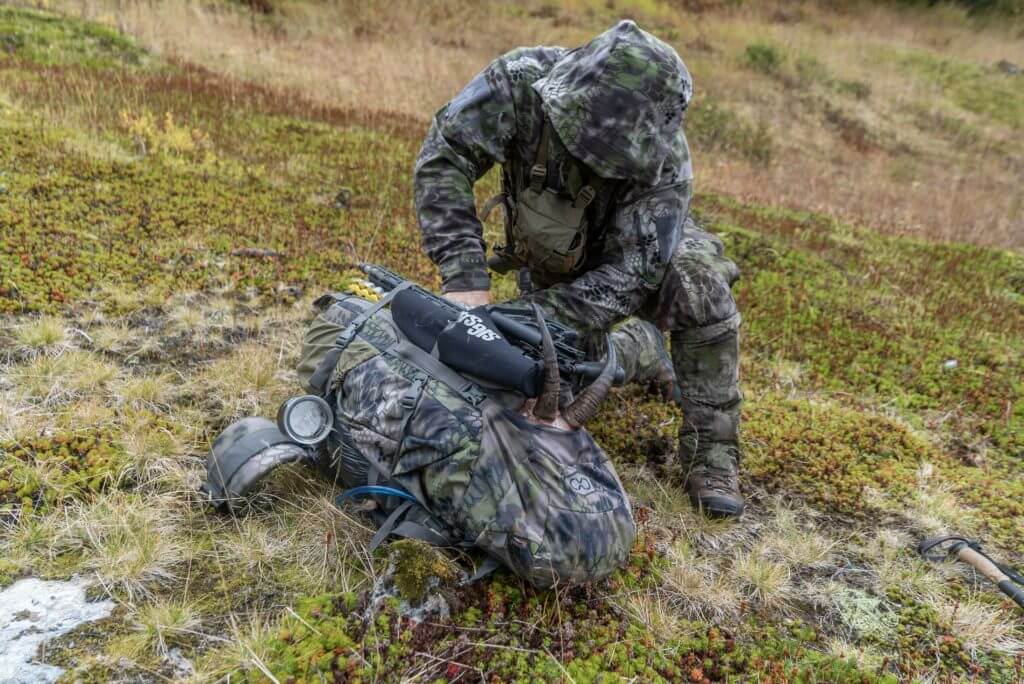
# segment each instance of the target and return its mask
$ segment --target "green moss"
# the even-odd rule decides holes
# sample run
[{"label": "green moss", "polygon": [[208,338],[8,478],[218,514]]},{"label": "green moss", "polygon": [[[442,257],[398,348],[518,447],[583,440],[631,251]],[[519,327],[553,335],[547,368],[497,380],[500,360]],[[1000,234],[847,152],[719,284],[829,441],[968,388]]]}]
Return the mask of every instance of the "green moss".
[{"label": "green moss", "polygon": [[645,463],[671,460],[676,450],[677,435],[682,416],[676,408],[638,388],[629,387],[613,393],[596,418],[588,425],[588,429],[598,442],[618,463]]},{"label": "green moss", "polygon": [[21,573],[21,569],[19,566],[8,559],[4,558],[0,558],[0,589],[2,589],[13,582]]},{"label": "green moss", "polygon": [[779,49],[772,45],[764,43],[755,43],[747,46],[744,53],[744,57],[746,66],[754,70],[767,75],[773,75],[777,73],[781,67],[783,61],[783,57]]},{"label": "green moss", "polygon": [[896,407],[912,415],[959,406],[959,428],[975,431],[1011,454],[1024,445],[1024,405],[1018,399],[1024,391],[1024,311],[1007,297],[1022,257],[998,250],[887,237],[847,226],[814,214],[757,208],[717,196],[700,196],[695,200],[744,272],[735,294],[744,317],[746,350],[759,361],[746,369],[755,384],[770,383],[771,359],[784,359],[800,369],[803,388]]},{"label": "green moss", "polygon": [[[98,309],[146,332],[161,329],[168,297],[187,290],[198,299],[229,296],[236,301],[291,302],[305,292],[337,288],[350,279],[355,259],[380,261],[423,283],[437,285],[436,272],[419,247],[408,180],[423,122],[378,113],[338,111],[240,81],[134,54],[132,44],[103,28],[0,8],[0,54],[5,92],[18,94],[0,116],[0,193],[0,312],[57,311],[89,335],[84,314]],[[918,462],[927,459],[961,499],[974,507],[992,540],[1024,552],[1024,485],[1018,473],[1024,415],[1024,260],[1015,253],[881,236],[816,214],[771,209],[705,193],[693,203],[744,271],[736,292],[743,315],[747,475],[754,484],[869,525],[875,511],[863,496],[870,487],[895,500],[913,490]],[[665,540],[643,525],[628,566],[598,586],[539,593],[504,573],[455,592],[450,619],[414,625],[398,615],[394,601],[368,616],[365,595],[333,594],[296,602],[296,595],[318,584],[307,567],[279,570],[255,583],[242,568],[225,568],[216,551],[221,528],[214,524],[191,531],[188,590],[209,614],[261,612],[293,603],[264,642],[267,666],[280,681],[374,681],[416,673],[438,680],[477,677],[513,681],[868,681],[929,671],[932,644],[947,633],[902,601],[900,623],[912,631],[927,621],[880,674],[825,655],[816,629],[769,614],[726,630],[684,621],[670,639],[657,638],[620,608],[621,598],[656,591]],[[0,473],[19,474],[0,499],[9,505],[30,499],[17,531],[29,536],[41,510],[116,484],[123,465],[116,434],[95,431],[95,446],[61,444],[59,435],[5,445]],[[593,432],[619,464],[673,459],[680,413],[651,397],[629,388],[616,393],[593,425]],[[756,161],[771,160],[771,134],[715,101],[697,99],[687,117],[693,143]],[[1004,82],[991,73],[958,85],[941,67],[908,65],[931,78],[946,79],[964,109],[1009,122],[1016,100],[989,102]],[[223,349],[197,332],[131,360],[191,367]],[[433,569],[426,556],[396,545],[405,555],[402,594],[420,597]],[[867,90],[833,81],[820,63],[799,59],[793,67],[817,85],[857,99]],[[1005,661],[980,653],[964,671],[1005,680]],[[967,467],[954,456],[956,443],[983,445],[986,468]],[[959,676],[962,646],[939,656],[949,677]],[[263,259],[232,254],[242,246],[273,250],[282,256]],[[774,77],[788,80],[788,64],[776,51]],[[94,680],[106,677],[103,654],[89,666]],[[479,189],[482,197],[496,190],[496,173]],[[0,564],[0,584],[21,570]],[[357,572],[348,586],[365,585]],[[238,676],[262,679],[257,669]]]},{"label": "green moss", "polygon": [[[901,674],[908,677],[929,670],[936,673],[938,677],[952,681],[971,680],[1006,683],[1019,681],[1020,666],[1012,656],[967,648],[961,639],[952,634],[950,626],[942,623],[934,609],[916,601],[893,588],[887,597],[899,605],[896,645],[898,656],[896,667]],[[891,642],[881,645],[891,647]]]},{"label": "green moss", "polygon": [[0,515],[18,512],[22,515],[30,515],[33,511],[42,512],[69,500],[92,496],[113,486],[127,484],[124,477],[130,462],[123,449],[118,446],[110,432],[105,430],[90,430],[23,440],[19,442],[0,442]]},{"label": "green moss", "polygon": [[[300,603],[293,615],[285,616],[266,645],[270,655],[265,664],[282,681],[318,681],[322,676],[346,678],[350,681],[371,681],[375,672],[388,672],[397,679],[428,666],[430,681],[452,681],[473,671],[482,673],[488,681],[557,682],[568,676],[577,682],[612,682],[636,680],[648,682],[782,680],[846,682],[894,681],[891,677],[862,672],[853,664],[822,653],[815,647],[819,637],[814,629],[795,621],[776,628],[751,625],[749,642],[718,629],[694,624],[667,641],[660,641],[638,624],[633,623],[584,588],[539,593],[499,577],[487,585],[478,584],[465,588],[462,606],[448,619],[410,625],[395,619],[389,607],[372,620],[359,617],[353,596],[326,595]],[[435,653],[451,653],[455,648],[459,656],[426,663],[416,655],[426,649]]]},{"label": "green moss", "polygon": [[394,582],[400,597],[412,604],[418,604],[424,599],[427,592],[434,585],[453,581],[459,575],[456,566],[443,554],[438,549],[418,540],[404,539],[392,543],[388,548],[390,559],[394,569]]}]

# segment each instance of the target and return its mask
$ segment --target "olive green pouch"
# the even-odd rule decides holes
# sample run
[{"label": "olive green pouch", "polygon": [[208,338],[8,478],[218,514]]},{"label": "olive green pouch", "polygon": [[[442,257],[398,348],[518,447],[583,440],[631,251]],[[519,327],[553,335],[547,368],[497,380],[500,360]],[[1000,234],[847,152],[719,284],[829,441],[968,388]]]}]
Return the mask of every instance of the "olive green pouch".
[{"label": "olive green pouch", "polygon": [[564,274],[572,272],[580,264],[585,246],[586,226],[584,217],[585,209],[576,207],[573,202],[548,189],[537,190],[525,189],[517,202],[513,230],[516,246],[523,251],[522,257],[528,263],[550,273]]}]

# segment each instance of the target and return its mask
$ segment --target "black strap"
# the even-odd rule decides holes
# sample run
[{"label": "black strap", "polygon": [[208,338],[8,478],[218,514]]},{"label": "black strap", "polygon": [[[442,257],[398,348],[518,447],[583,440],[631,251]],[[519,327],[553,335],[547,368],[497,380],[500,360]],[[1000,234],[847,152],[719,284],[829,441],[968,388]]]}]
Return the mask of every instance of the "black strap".
[{"label": "black strap", "polygon": [[412,507],[414,502],[410,501],[405,501],[395,509],[381,525],[373,537],[370,544],[369,549],[371,553],[387,538],[397,525],[399,519]]},{"label": "black strap", "polygon": [[536,154],[534,163],[530,171],[530,186],[533,191],[538,193],[542,191],[546,183],[547,175],[547,167],[550,132],[550,123],[545,115],[541,134]]},{"label": "black strap", "polygon": [[336,338],[335,344],[324,356],[309,381],[310,386],[321,396],[325,393],[331,376],[339,361],[341,355],[369,319],[388,304],[400,292],[412,286],[411,282],[405,281],[384,295],[381,299],[352,319]]},{"label": "black strap", "polygon": [[450,537],[426,525],[413,521],[404,521],[392,529],[391,534],[402,537],[422,540],[434,546],[450,546],[454,545]]},{"label": "black strap", "polygon": [[489,575],[500,567],[500,563],[495,558],[488,556],[476,569],[474,573],[467,581],[467,583],[473,583]]}]

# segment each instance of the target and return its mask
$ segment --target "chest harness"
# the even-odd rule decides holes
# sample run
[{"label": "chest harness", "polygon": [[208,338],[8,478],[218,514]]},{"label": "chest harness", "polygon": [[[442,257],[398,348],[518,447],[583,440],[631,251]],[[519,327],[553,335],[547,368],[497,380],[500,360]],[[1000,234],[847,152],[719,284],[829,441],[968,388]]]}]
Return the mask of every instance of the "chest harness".
[{"label": "chest harness", "polygon": [[488,260],[489,267],[499,273],[524,267],[534,271],[557,275],[566,275],[578,270],[584,260],[588,234],[586,211],[606,183],[604,179],[578,165],[581,186],[574,198],[547,187],[549,150],[551,141],[551,123],[545,118],[534,162],[530,170],[528,185],[512,195],[513,184],[507,172],[503,177],[503,193],[487,201],[480,215],[484,221],[492,209],[500,204],[506,207],[506,245],[495,247],[495,256]]}]

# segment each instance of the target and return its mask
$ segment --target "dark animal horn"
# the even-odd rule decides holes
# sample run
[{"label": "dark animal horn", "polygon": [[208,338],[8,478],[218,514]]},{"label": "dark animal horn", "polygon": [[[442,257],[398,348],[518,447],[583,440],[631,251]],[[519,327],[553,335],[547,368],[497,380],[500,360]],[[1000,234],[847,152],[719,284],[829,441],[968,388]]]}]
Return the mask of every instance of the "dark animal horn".
[{"label": "dark animal horn", "polygon": [[576,399],[564,410],[564,418],[569,425],[575,428],[585,425],[595,414],[611,388],[618,365],[616,351],[610,336],[606,334],[607,359],[604,367],[598,377],[576,397]]},{"label": "dark animal horn", "polygon": [[534,304],[533,307],[537,324],[541,333],[542,343],[542,354],[544,365],[544,382],[542,390],[536,401],[532,412],[534,416],[546,421],[552,421],[557,417],[560,391],[560,377],[556,352],[541,309],[538,305]]}]

